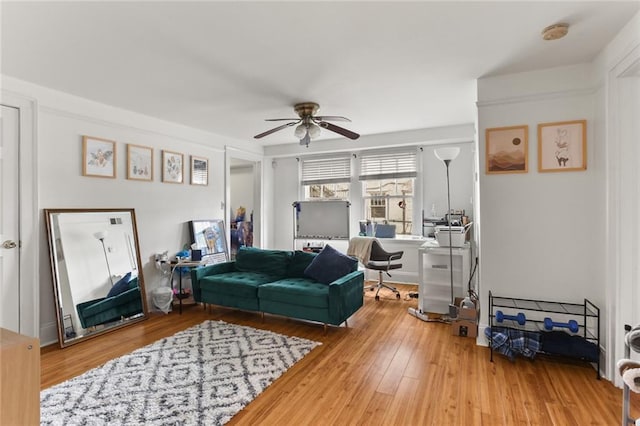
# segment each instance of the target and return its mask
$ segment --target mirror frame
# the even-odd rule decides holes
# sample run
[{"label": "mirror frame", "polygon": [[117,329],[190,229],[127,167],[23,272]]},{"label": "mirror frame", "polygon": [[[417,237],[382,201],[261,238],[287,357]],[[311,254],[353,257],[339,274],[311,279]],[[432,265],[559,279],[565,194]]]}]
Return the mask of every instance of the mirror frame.
[{"label": "mirror frame", "polygon": [[[44,209],[50,265],[51,269],[54,298],[57,323],[58,340],[61,348],[67,347],[124,327],[126,327],[148,319],[149,315],[144,279],[142,271],[142,264],[140,252],[137,226],[135,212],[134,208],[67,208],[59,209]],[[55,241],[53,239],[53,230],[52,215],[62,213],[111,213],[109,212],[130,213],[131,219],[134,244],[136,252],[136,259],[138,266],[138,283],[142,299],[142,317],[132,319],[102,330],[95,331],[89,334],[70,339],[65,340],[64,335],[64,316],[62,312],[62,304],[61,297],[59,293],[60,286],[58,265],[56,259]]]}]

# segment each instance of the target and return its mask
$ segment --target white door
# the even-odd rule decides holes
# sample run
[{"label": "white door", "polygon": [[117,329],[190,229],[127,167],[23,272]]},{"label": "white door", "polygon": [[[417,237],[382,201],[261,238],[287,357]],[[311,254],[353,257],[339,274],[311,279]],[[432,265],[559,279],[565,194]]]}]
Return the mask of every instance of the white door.
[{"label": "white door", "polygon": [[19,234],[19,155],[19,109],[2,105],[0,120],[1,135],[0,144],[0,192],[2,203],[0,210],[0,327],[17,332],[21,332],[20,321],[20,292],[21,294],[19,267],[20,263]]}]

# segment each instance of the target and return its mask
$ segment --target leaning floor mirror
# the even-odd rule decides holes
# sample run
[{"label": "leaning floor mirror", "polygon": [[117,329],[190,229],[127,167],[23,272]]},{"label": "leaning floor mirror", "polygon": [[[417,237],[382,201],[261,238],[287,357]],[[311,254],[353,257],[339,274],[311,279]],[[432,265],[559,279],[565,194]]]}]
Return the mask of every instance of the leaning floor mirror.
[{"label": "leaning floor mirror", "polygon": [[53,281],[60,347],[65,347],[95,336],[144,320],[147,316],[147,307],[134,209],[45,209],[45,216]]}]

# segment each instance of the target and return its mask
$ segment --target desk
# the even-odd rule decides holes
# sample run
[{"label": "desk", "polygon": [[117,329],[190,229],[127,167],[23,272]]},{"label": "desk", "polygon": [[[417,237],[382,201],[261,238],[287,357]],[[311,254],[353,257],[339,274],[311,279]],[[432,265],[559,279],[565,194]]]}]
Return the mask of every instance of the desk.
[{"label": "desk", "polygon": [[[178,260],[174,260],[170,262],[172,266],[170,277],[170,284],[173,293],[173,275],[177,268],[187,268],[191,269],[205,264],[204,261]],[[178,299],[179,309],[179,313],[182,314],[183,298],[190,305],[197,304],[193,298],[193,293],[185,299],[184,295],[187,293],[183,293],[182,278],[182,274],[180,271],[179,280],[179,287],[177,295],[174,294],[174,306],[176,297]]]}]

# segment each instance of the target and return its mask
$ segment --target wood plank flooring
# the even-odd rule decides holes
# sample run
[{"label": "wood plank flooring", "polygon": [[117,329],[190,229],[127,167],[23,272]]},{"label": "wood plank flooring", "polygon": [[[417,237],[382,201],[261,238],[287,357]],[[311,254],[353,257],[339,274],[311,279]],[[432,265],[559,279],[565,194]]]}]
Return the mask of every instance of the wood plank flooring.
[{"label": "wood plank flooring", "polygon": [[[514,362],[494,353],[494,363],[489,362],[489,348],[475,346],[475,339],[453,336],[448,325],[436,322],[423,322],[408,314],[406,309],[417,306],[417,299],[397,300],[386,292],[377,303],[367,291],[364,307],[348,320],[348,327],[330,327],[325,335],[322,325],[267,315],[263,323],[260,314],[215,307],[211,311],[195,306],[167,315],[156,314],[146,321],[64,349],[50,346],[41,350],[41,385],[43,389],[73,377],[114,358],[208,319],[221,320],[315,340],[323,343],[295,365],[231,420],[230,425],[544,425],[617,425],[621,423],[622,392],[606,380],[596,380],[594,369],[588,364],[541,357],[531,361],[519,358]],[[631,415],[640,417],[640,398],[633,394]],[[404,296],[412,286],[398,286]]]}]

